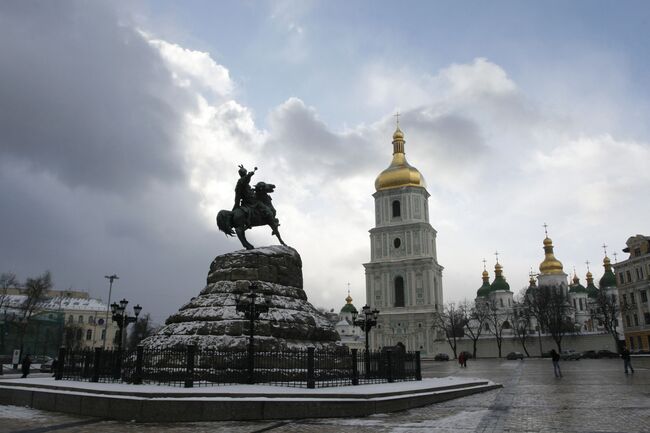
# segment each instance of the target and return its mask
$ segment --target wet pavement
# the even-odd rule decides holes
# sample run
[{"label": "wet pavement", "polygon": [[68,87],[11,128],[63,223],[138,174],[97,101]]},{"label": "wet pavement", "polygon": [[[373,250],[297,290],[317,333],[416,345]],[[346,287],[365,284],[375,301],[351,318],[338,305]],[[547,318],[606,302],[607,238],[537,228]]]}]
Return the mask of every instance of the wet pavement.
[{"label": "wet pavement", "polygon": [[15,433],[78,432],[233,432],[237,433],[268,432],[358,432],[449,432],[458,433],[481,432],[521,432],[560,433],[594,432],[609,433],[638,433],[650,431],[650,362],[635,364],[635,375],[624,375],[621,360],[586,360],[561,362],[564,377],[555,379],[550,359],[532,359],[522,361],[490,360],[469,361],[466,369],[461,369],[456,362],[427,362],[423,364],[423,377],[460,376],[486,378],[503,384],[505,388],[438,404],[396,413],[369,416],[364,418],[343,418],[250,422],[156,423],[127,423],[67,415],[11,406],[0,406],[0,432]]}]

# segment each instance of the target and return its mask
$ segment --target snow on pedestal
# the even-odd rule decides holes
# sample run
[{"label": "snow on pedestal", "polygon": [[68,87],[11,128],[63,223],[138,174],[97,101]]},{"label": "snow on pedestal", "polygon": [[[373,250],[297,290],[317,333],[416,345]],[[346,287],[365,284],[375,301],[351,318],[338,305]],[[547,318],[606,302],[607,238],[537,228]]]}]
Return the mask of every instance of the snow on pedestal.
[{"label": "snow on pedestal", "polygon": [[250,322],[236,310],[236,299],[249,293],[251,282],[257,285],[258,302],[264,302],[264,296],[270,300],[268,313],[262,314],[255,324],[255,350],[280,350],[313,346],[317,348],[334,348],[340,337],[328,319],[310,304],[303,289],[302,262],[299,254],[294,248],[283,246],[271,246],[248,250],[242,250],[218,256],[212,262],[205,287],[198,296],[193,298],[167,319],[166,324],[157,334],[144,340],[143,345],[147,348],[177,348],[192,344],[202,348],[224,349],[229,348],[247,348]]}]

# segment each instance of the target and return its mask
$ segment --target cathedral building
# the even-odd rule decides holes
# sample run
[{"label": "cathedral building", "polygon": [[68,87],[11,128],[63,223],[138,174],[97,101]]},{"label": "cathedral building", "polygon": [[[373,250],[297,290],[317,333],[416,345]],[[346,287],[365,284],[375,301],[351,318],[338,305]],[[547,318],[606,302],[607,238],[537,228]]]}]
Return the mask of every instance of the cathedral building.
[{"label": "cathedral building", "polygon": [[442,266],[437,262],[436,231],[429,222],[428,193],[423,175],[406,161],[404,135],[398,125],[393,137],[393,157],[390,166],[379,174],[375,182],[375,227],[370,230],[371,261],[364,264],[366,279],[366,297],[368,305],[380,311],[377,325],[370,333],[370,347],[376,349],[401,343],[409,350],[420,350],[423,355],[433,355],[435,335],[432,316],[443,304],[442,284]]}]

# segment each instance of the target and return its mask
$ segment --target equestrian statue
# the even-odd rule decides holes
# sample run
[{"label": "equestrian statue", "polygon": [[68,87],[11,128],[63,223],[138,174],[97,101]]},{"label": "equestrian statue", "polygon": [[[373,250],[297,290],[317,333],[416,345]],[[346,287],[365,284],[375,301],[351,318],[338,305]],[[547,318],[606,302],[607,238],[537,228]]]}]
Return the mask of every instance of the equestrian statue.
[{"label": "equestrian statue", "polygon": [[282,245],[286,245],[282,239],[278,229],[279,223],[269,194],[274,192],[275,185],[262,182],[258,182],[253,189],[250,185],[250,181],[257,168],[250,172],[242,165],[239,165],[239,177],[235,190],[235,202],[232,211],[222,210],[218,213],[216,220],[219,229],[229,236],[236,234],[243,246],[249,250],[255,247],[246,240],[245,231],[253,227],[267,225],[272,228],[272,235],[276,236]]}]

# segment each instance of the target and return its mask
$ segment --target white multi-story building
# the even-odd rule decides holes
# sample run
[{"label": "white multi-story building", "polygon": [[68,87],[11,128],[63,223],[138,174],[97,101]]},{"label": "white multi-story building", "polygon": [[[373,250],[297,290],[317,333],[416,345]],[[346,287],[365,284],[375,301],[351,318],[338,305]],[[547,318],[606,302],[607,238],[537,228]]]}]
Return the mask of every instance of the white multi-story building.
[{"label": "white multi-story building", "polygon": [[437,261],[436,231],[429,222],[428,194],[424,179],[420,172],[406,161],[404,135],[398,126],[393,136],[393,158],[389,167],[379,174],[375,182],[375,227],[370,230],[371,259],[369,263],[364,264],[366,277],[366,298],[369,306],[380,310],[377,327],[370,333],[370,346],[374,349],[402,344],[409,350],[420,350],[423,355],[432,354],[434,349],[435,332],[433,328],[433,315],[443,304],[442,285],[442,268]]}]

